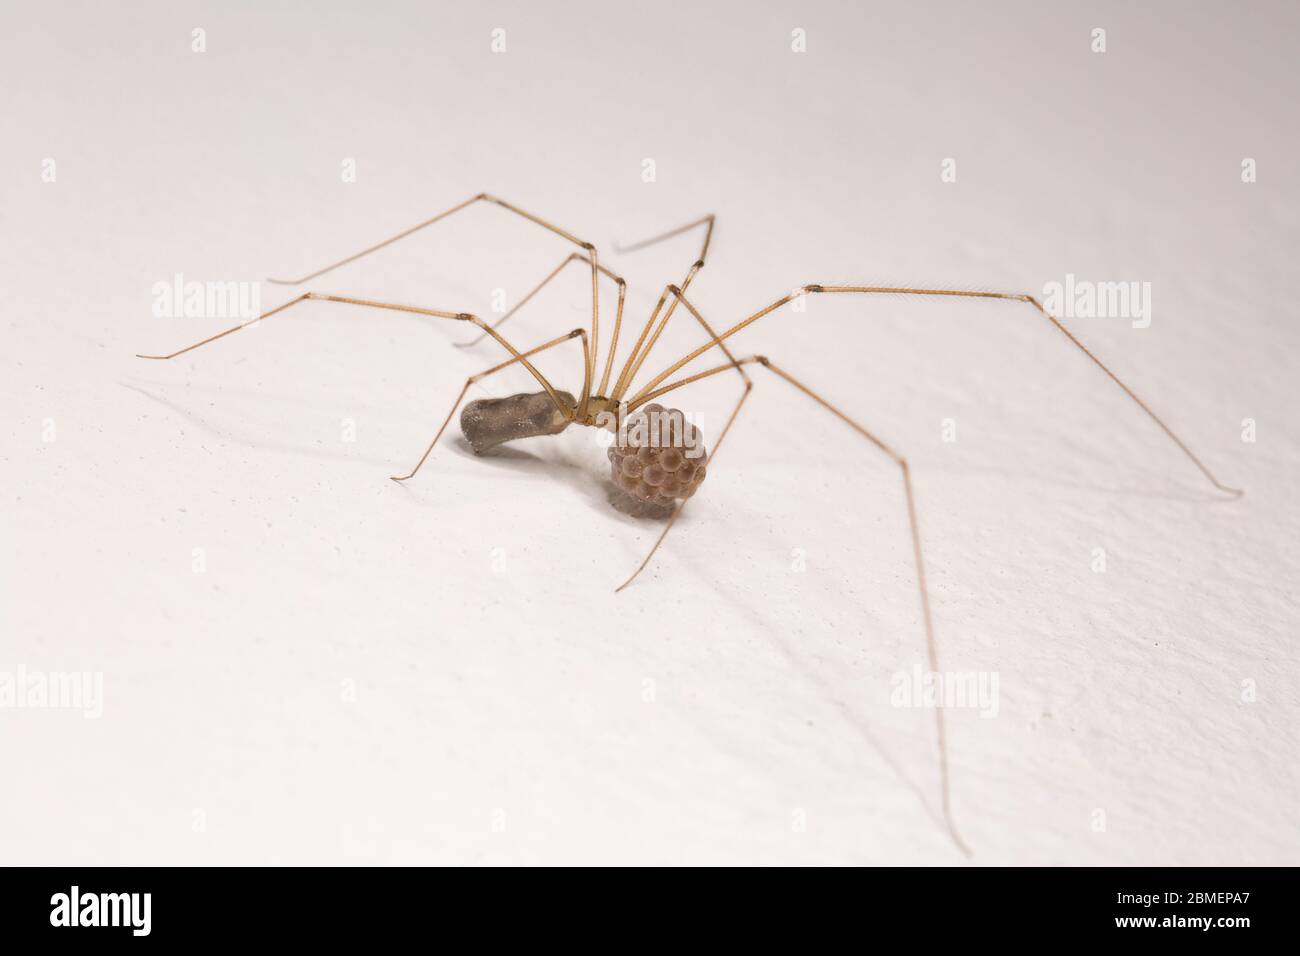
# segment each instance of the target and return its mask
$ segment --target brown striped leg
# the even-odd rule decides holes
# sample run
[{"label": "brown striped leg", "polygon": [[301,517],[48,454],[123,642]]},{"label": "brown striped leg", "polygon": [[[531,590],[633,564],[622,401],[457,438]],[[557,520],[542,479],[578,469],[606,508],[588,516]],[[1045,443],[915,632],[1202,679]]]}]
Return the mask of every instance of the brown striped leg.
[{"label": "brown striped leg", "polygon": [[[478,317],[469,313],[435,310],[411,306],[320,293],[308,292],[260,315],[249,321],[235,326],[171,353],[162,355],[138,355],[139,359],[168,360],[196,349],[253,325],[305,301],[326,301],[381,309],[445,319],[468,322],[486,331],[534,376],[561,411],[570,416],[574,411],[562,401],[549,381],[513,346]],[[590,366],[588,362],[586,366],[588,373]]]},{"label": "brown striped leg", "polygon": [[[961,297],[1005,300],[1030,304],[1074,345],[1093,362],[1158,425],[1210,482],[1216,489],[1235,496],[1243,494],[1242,490],[1223,485],[1179,436],[1126,384],[1072,333],[1059,319],[1047,312],[1034,296],[1023,294],[898,287],[832,286],[810,284],[780,298],[754,313],[671,365],[640,389],[628,402],[631,410],[643,403],[667,378],[710,349],[721,344],[732,335],[802,295],[828,293],[881,294]],[[678,290],[677,296],[685,302],[685,296]]]},{"label": "brown striped leg", "polygon": [[[766,356],[752,356],[689,376],[646,396],[641,403],[693,382],[744,364],[758,363],[789,383],[805,395],[833,414],[885,454],[899,466],[902,474],[929,665],[932,672],[939,673],[939,661],[926,580],[916,503],[907,460],[874,434],[859,424],[834,405],[774,364]],[[955,826],[951,810],[950,785],[945,723],[942,705],[935,708],[940,767],[942,812],[950,837],[963,854],[970,855]],[[646,566],[663,541],[684,506],[682,501],[645,559],[633,574],[618,590],[625,588]],[[750,391],[748,385],[707,461],[711,465],[724,438]]]},{"label": "brown striped leg", "polygon": [[596,250],[594,245],[555,225],[502,199],[487,193],[480,193],[420,223],[382,241],[297,279],[267,279],[274,284],[298,285],[385,248],[478,202],[491,203],[532,222],[580,247],[586,254],[591,265],[592,287],[592,319],[588,368],[585,376],[587,384],[579,401],[579,412],[585,412],[590,394],[590,385],[595,376],[595,360],[599,347],[599,292],[598,285],[599,269]]}]

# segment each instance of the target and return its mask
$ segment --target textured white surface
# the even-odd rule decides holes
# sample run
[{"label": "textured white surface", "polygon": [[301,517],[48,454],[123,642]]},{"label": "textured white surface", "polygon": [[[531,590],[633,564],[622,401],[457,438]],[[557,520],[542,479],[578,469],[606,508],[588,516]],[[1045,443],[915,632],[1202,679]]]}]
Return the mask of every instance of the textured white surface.
[{"label": "textured white surface", "polygon": [[[999,715],[950,714],[955,814],[978,863],[1297,863],[1297,543],[1296,296],[1296,7],[1093,4],[1067,12],[1023,6],[799,4],[684,6],[483,5],[472,12],[289,8],[256,12],[182,3],[33,8],[11,18],[0,45],[3,110],[0,669],[103,671],[104,715],[0,709],[0,860],[7,863],[389,862],[963,862],[937,822],[937,756],[928,712],[890,707],[890,676],[924,658],[899,474],[892,464],[773,376],[761,379],[707,481],[645,576],[614,595],[659,530],[609,508],[602,451],[576,430],[482,461],[448,438],[408,488],[385,480],[414,463],[466,376],[501,360],[491,343],[459,351],[464,327],[314,302],[171,363],[141,363],[132,353],[175,349],[230,323],[151,317],[153,283],[173,277],[222,281],[308,272],[486,188],[589,238],[630,282],[628,321],[637,324],[696,254],[695,236],[621,258],[611,248],[715,211],[720,225],[693,300],[723,326],[805,282],[923,283],[1036,292],[1065,276],[1153,283],[1153,324],[1079,319],[1074,328],[1245,498],[1225,501],[1106,378],[1025,305],[816,298],[802,315],[783,309],[736,338],[737,352],[769,354],[909,455],[915,475],[943,667],[999,675]],[[494,287],[514,301],[570,250],[560,239],[483,207],[312,284],[315,289],[488,314]],[[575,269],[506,326],[523,347],[585,323],[584,278]],[[722,377],[680,394],[712,442],[738,389]],[[654,355],[664,363],[700,341],[684,313]],[[566,345],[541,366],[577,392],[577,349]],[[470,394],[507,394],[529,384],[514,371]],[[1259,182],[1240,182],[1242,157],[1258,160]],[[1089,52],[1095,26],[1108,29],[1108,53]],[[191,28],[207,29],[207,53],[190,53]],[[489,52],[492,28],[506,28],[507,53]],[[808,53],[789,51],[795,27],[807,29]],[[957,160],[957,183],[939,182],[944,158]],[[357,159],[357,182],[340,182],[344,158]],[[267,308],[292,293],[264,284]]]}]

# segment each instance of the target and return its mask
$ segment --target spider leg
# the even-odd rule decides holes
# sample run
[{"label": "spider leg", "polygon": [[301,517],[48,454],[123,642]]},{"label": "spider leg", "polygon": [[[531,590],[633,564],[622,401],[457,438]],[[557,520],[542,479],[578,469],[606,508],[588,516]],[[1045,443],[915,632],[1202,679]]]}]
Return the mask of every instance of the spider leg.
[{"label": "spider leg", "polygon": [[[758,363],[783,379],[848,425],[886,455],[899,466],[902,474],[926,644],[927,656],[931,672],[939,673],[939,661],[926,580],[915,498],[907,460],[873,433],[855,421],[833,404],[773,363],[766,356],[756,355],[733,361],[679,380],[646,396],[645,401],[704,378],[747,364]],[[937,737],[939,753],[942,812],[950,837],[962,853],[968,856],[972,853],[961,839],[952,816],[945,722],[942,706],[940,702],[935,708]],[[648,554],[636,571],[617,590],[621,591],[646,567],[680,514],[686,502],[681,501]],[[749,394],[753,384],[747,381],[745,390],[706,461],[711,465],[722,442]]]},{"label": "spider leg", "polygon": [[[1074,345],[1094,363],[1152,419],[1217,489],[1234,496],[1241,496],[1244,491],[1222,484],[1179,436],[1126,384],[1072,333],[1058,318],[1048,313],[1034,296],[1025,294],[899,287],[832,286],[810,284],[780,298],[744,319],[676,362],[655,377],[629,400],[629,410],[633,410],[645,401],[663,381],[699,356],[749,325],[802,295],[826,293],[884,294],[928,296],[945,296],[1004,300],[1030,304]],[[673,292],[679,300],[686,301],[682,290]]]},{"label": "spider leg", "polygon": [[[267,279],[274,284],[298,285],[385,248],[478,202],[490,202],[536,224],[578,246],[585,252],[591,265],[592,287],[592,307],[591,344],[587,374],[588,386],[595,375],[595,360],[599,346],[599,297],[598,278],[600,274],[595,246],[542,218],[491,194],[481,193],[391,237],[297,279]],[[585,412],[590,392],[585,388],[578,405],[579,410]]]},{"label": "spider leg", "polygon": [[[662,333],[677,303],[681,303],[703,328],[713,344],[717,344],[745,381],[749,381],[746,375],[739,367],[733,354],[702,315],[684,296],[682,287],[669,284],[661,296],[619,377],[612,398],[616,402],[621,401],[644,361]],[[673,302],[654,331],[643,350],[642,346],[651,327],[671,295]]]},{"label": "spider leg", "polygon": [[[232,334],[288,309],[305,301],[326,301],[381,309],[472,323],[493,337],[536,378],[560,410],[568,416],[574,411],[563,402],[549,382],[527,358],[497,332],[476,316],[469,313],[435,310],[398,304],[381,302],[321,293],[307,292],[250,320],[168,354],[160,355],[137,354],[139,358],[158,360],[169,360]],[[588,375],[587,386],[591,383]]]},{"label": "spider leg", "polygon": [[[758,356],[751,356],[706,371],[676,383],[671,388],[662,390],[659,394],[732,368],[742,371],[745,381],[743,393],[731,413],[725,425],[705,460],[705,466],[711,466],[721,445],[753,387],[753,382],[741,369],[742,365],[767,360]],[[686,503],[686,499],[678,501],[663,530],[641,563],[624,582],[615,589],[616,593],[628,587],[647,566],[675,523]]]},{"label": "spider leg", "polygon": [[[502,325],[532,299],[571,263],[576,261],[591,262],[588,258],[577,251],[569,255],[515,305],[493,323],[493,328],[499,329]],[[626,292],[626,281],[603,265],[598,267],[600,272],[617,283],[618,289],[618,303],[611,345],[611,352],[616,347],[620,329]],[[486,333],[481,333],[473,339],[465,342],[454,343],[457,348],[467,348],[477,345],[485,337]],[[603,393],[603,383],[598,392]],[[607,365],[605,377],[609,374]]]},{"label": "spider leg", "polygon": [[[624,253],[637,251],[683,234],[700,225],[706,225],[704,238],[699,256],[692,265],[679,287],[670,286],[661,297],[620,372],[612,399],[619,400],[630,385],[641,365],[658,339],[680,300],[675,294],[662,320],[642,352],[642,346],[667,298],[675,287],[681,292],[688,288],[696,275],[704,266],[712,236],[716,218],[714,214],[709,214],[687,224],[651,238],[625,246],[614,245],[616,252]],[[717,338],[699,314],[695,313],[697,319],[703,324],[711,338]],[[600,393],[604,394],[604,379]]]},{"label": "spider leg", "polygon": [[616,242],[612,245],[615,252],[621,254],[639,251],[659,243],[683,234],[700,225],[706,226],[702,248],[697,260],[698,267],[702,267],[708,251],[716,219],[715,214],[708,214],[702,217],[658,235],[626,245],[621,245]]},{"label": "spider leg", "polygon": [[478,202],[484,201],[496,204],[572,242],[585,250],[591,245],[569,232],[541,218],[488,193],[480,193],[422,222],[384,240],[302,277],[294,279],[284,279],[268,278],[268,282],[285,285],[296,285],[309,281],[380,250],[416,233]]},{"label": "spider leg", "polygon": [[520,357],[513,358],[467,378],[447,416],[431,442],[411,472],[403,476],[392,476],[391,480],[400,483],[413,478],[420,469],[434,449],[464,398],[471,385],[487,377],[527,358],[577,337],[582,337],[585,361],[588,346],[586,330],[576,329],[569,333],[551,340],[541,345],[522,353]]}]

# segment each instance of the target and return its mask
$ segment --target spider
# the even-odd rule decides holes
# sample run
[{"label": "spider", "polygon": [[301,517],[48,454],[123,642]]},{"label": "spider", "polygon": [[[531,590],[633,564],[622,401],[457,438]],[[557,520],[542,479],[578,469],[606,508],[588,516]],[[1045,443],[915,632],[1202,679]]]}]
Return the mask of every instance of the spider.
[{"label": "spider", "polygon": [[[576,248],[508,312],[491,325],[469,312],[432,309],[308,291],[248,321],[166,355],[138,355],[147,359],[168,361],[307,301],[324,301],[414,314],[472,324],[481,331],[466,347],[489,335],[512,357],[468,378],[426,450],[408,474],[391,478],[398,483],[413,478],[431,454],[473,384],[518,363],[536,379],[543,391],[469,403],[461,417],[462,430],[476,454],[507,440],[557,433],[571,425],[615,428],[620,438],[610,449],[612,476],[627,500],[664,509],[665,526],[639,567],[615,590],[622,591],[647,566],[702,481],[754,385],[745,367],[760,365],[830,413],[889,458],[900,469],[930,671],[939,672],[938,654],[927,588],[915,496],[908,461],[900,452],[763,354],[736,357],[725,343],[731,336],[800,297],[811,295],[870,295],[941,296],[1002,300],[1029,305],[1093,362],[1158,425],[1217,490],[1239,497],[1243,491],[1223,485],[1170,427],[1033,295],[952,289],[806,284],[775,300],[718,334],[685,293],[705,263],[716,220],[712,214],[617,251],[632,252],[703,227],[701,251],[679,284],[667,284],[616,377],[613,373],[627,287],[625,280],[599,263],[596,247],[548,221],[494,195],[480,193],[400,233],[296,280],[269,279],[274,284],[298,286],[375,252],[476,204],[495,205],[571,242]],[[626,423],[648,414],[672,419],[682,413],[656,405],[654,400],[685,386],[728,371],[736,371],[744,387],[712,449],[696,462],[688,452],[700,437],[689,424],[678,426],[677,443],[627,438]],[[522,351],[503,337],[498,328],[567,267],[576,261],[590,266],[592,295],[590,329],[579,328]],[[709,341],[667,366],[634,392],[633,383],[679,304],[702,328]],[[583,380],[578,396],[556,389],[529,359],[576,338],[582,342]],[[949,836],[964,854],[971,853],[958,834],[951,809],[950,784],[943,706],[935,706],[942,812]],[[617,303],[607,355],[594,389],[600,354],[600,282],[602,275],[617,285]],[[722,364],[669,381],[672,376],[715,347],[727,358]]]}]

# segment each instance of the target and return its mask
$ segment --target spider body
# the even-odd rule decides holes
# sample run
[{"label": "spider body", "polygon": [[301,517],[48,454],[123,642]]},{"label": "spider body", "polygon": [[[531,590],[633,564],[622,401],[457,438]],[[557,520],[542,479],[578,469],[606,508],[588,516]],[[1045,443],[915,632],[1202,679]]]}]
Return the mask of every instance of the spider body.
[{"label": "spider body", "polygon": [[[546,392],[520,394],[504,398],[481,399],[466,404],[462,412],[460,422],[462,433],[476,454],[481,454],[506,442],[523,438],[558,434],[572,423],[558,408]],[[561,391],[556,394],[570,406],[575,400],[570,393]]]},{"label": "spider body", "polygon": [[[925,573],[915,497],[908,460],[842,410],[762,354],[736,358],[725,343],[734,334],[806,295],[851,295],[946,296],[1029,304],[1120,387],[1166,434],[1218,490],[1237,496],[1241,491],[1223,485],[1159,416],[1030,294],[907,287],[801,285],[718,334],[685,294],[705,262],[715,222],[712,214],[619,251],[630,252],[704,227],[703,246],[680,284],[667,285],[617,374],[613,376],[626,292],[626,281],[598,262],[596,247],[550,222],[494,196],[481,193],[405,231],[297,280],[268,280],[296,286],[381,249],[477,203],[499,206],[577,247],[519,303],[491,326],[470,312],[425,308],[309,291],[247,322],[169,354],[140,357],[169,360],[306,301],[325,301],[471,323],[481,332],[466,348],[489,336],[512,357],[468,378],[445,420],[411,473],[392,479],[400,483],[414,477],[432,452],[472,384],[518,363],[536,379],[543,391],[469,403],[461,417],[462,431],[476,453],[519,438],[559,433],[572,424],[609,428],[618,435],[609,452],[611,480],[628,501],[667,510],[668,522],[642,563],[618,590],[622,590],[646,567],[690,498],[696,493],[754,384],[745,369],[758,364],[847,425],[900,468],[929,670],[940,672]],[[498,328],[571,263],[587,263],[591,274],[591,324],[522,351],[505,339]],[[685,416],[652,403],[661,396],[711,376],[734,372],[744,388],[708,454],[697,429],[687,423],[672,438],[672,421]],[[633,390],[643,366],[679,305],[702,328],[706,342]],[[577,395],[556,389],[529,360],[534,355],[576,339],[582,340],[582,383]],[[943,817],[954,843],[965,852],[952,818],[943,709],[935,706]],[[606,352],[601,351],[600,277],[616,282],[617,304]],[[723,352],[725,363],[669,381],[680,370],[713,348]],[[640,424],[659,417],[669,418],[669,440]]]},{"label": "spider body", "polygon": [[[590,401],[592,412],[582,418],[569,418],[544,391],[500,398],[480,399],[465,405],[460,420],[462,433],[476,454],[482,454],[506,442],[526,438],[558,434],[572,424],[612,430],[615,437],[608,450],[612,481],[618,489],[635,499],[652,506],[666,507],[695,494],[707,474],[705,450],[700,432],[680,410],[650,404],[628,422],[608,398],[596,397]],[[574,408],[575,400],[569,392],[556,392],[567,407]]]}]

